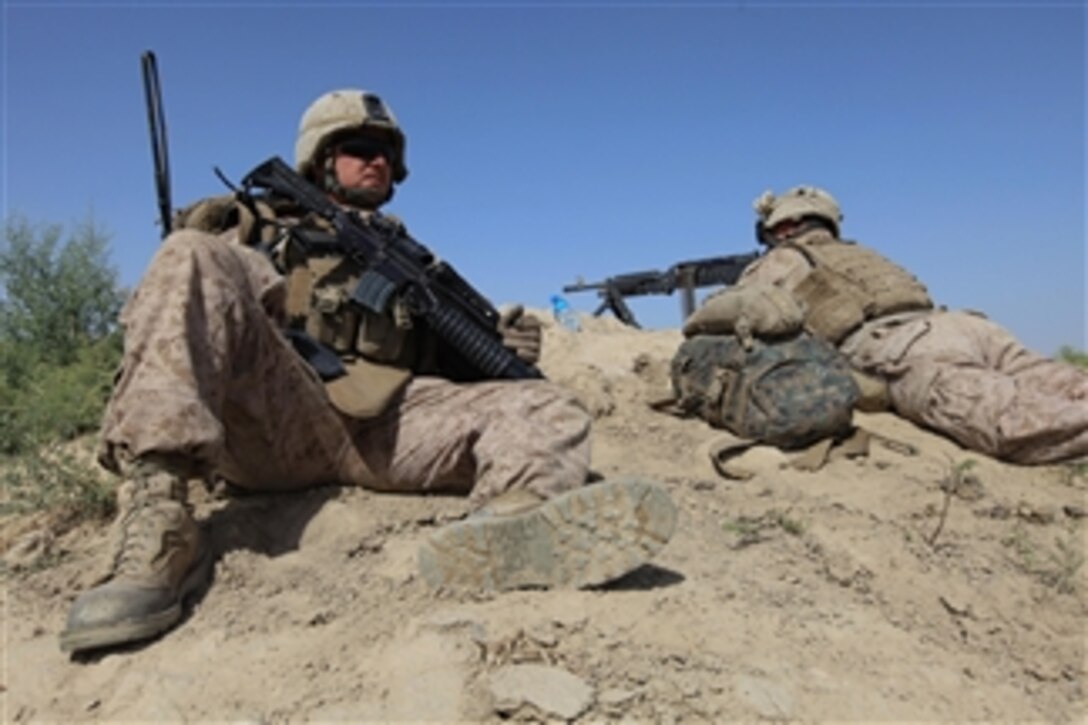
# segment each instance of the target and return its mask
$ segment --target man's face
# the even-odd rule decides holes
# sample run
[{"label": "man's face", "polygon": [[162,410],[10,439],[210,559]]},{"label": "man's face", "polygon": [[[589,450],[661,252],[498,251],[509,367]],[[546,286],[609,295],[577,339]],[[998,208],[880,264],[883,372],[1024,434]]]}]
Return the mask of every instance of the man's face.
[{"label": "man's face", "polygon": [[784,241],[796,235],[799,230],[801,225],[800,220],[792,219],[788,219],[780,222],[769,229],[770,235],[776,243]]},{"label": "man's face", "polygon": [[390,160],[393,152],[388,143],[371,136],[360,135],[348,138],[336,144],[332,149],[333,165],[338,183],[346,189],[372,192],[383,199],[389,192],[392,182],[392,170]]}]

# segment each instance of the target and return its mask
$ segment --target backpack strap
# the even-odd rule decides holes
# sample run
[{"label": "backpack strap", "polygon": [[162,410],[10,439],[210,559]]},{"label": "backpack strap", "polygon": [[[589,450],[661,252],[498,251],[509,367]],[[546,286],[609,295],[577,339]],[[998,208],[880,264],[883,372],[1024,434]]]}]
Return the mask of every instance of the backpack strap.
[{"label": "backpack strap", "polygon": [[742,481],[751,479],[755,476],[754,472],[737,465],[733,460],[754,446],[759,445],[758,441],[746,439],[727,433],[715,440],[710,446],[708,452],[711,464],[717,473],[726,479]]}]

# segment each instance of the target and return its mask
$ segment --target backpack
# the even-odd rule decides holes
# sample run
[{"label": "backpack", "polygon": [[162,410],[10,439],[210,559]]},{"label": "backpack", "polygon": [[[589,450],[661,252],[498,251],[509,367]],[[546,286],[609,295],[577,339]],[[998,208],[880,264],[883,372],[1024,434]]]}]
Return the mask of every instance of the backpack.
[{"label": "backpack", "polygon": [[788,449],[804,448],[823,438],[842,436],[851,429],[852,409],[860,394],[848,364],[833,346],[805,333],[784,340],[752,340],[748,350],[737,337],[721,335],[698,335],[683,341],[671,363],[671,377],[674,393],[674,410],[681,415],[695,415],[738,436]]}]

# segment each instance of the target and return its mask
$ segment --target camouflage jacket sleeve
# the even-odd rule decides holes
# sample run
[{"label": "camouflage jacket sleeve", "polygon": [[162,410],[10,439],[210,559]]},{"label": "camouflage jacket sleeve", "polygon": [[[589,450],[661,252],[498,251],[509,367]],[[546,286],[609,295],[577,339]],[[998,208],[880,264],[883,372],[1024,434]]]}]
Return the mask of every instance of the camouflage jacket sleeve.
[{"label": "camouflage jacket sleeve", "polygon": [[800,252],[791,248],[778,247],[771,249],[746,268],[738,281],[739,286],[758,285],[768,285],[781,287],[792,292],[808,274],[811,269],[809,262]]}]

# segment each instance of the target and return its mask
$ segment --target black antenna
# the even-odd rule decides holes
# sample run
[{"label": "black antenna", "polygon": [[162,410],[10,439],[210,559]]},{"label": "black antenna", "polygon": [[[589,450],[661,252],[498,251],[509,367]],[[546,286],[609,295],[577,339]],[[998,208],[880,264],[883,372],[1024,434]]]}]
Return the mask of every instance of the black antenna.
[{"label": "black antenna", "polygon": [[141,57],[141,62],[154,168],[154,175],[163,239],[172,231],[171,196],[167,149],[166,127],[155,55],[152,51],[145,51]]}]

